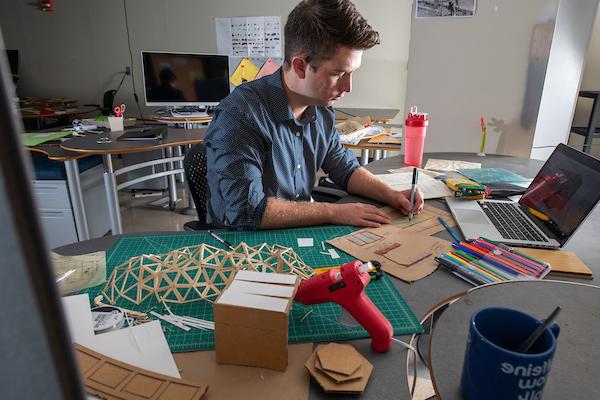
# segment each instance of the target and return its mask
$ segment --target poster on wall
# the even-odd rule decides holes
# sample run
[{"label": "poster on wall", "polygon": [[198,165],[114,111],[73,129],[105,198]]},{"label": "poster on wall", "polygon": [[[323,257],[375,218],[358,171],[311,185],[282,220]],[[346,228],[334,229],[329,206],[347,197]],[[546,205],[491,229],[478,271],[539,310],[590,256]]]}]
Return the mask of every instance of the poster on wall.
[{"label": "poster on wall", "polygon": [[281,57],[281,16],[260,16],[253,17],[215,18],[215,23],[217,46],[217,53],[237,57]]},{"label": "poster on wall", "polygon": [[416,18],[454,17],[470,17],[474,16],[476,5],[476,0],[417,0],[416,5]]}]

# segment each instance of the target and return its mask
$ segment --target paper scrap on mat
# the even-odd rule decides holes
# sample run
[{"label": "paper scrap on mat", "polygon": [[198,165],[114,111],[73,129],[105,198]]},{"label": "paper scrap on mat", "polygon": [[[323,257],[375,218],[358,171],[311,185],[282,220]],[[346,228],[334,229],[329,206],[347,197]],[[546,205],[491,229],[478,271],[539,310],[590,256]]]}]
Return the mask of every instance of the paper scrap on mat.
[{"label": "paper scrap on mat", "polygon": [[53,264],[54,272],[60,292],[63,294],[68,294],[76,292],[80,290],[96,286],[106,281],[106,266],[105,251],[75,256],[64,256],[51,251],[51,259]]},{"label": "paper scrap on mat", "polygon": [[430,170],[443,171],[456,171],[461,168],[467,168],[474,169],[481,168],[481,163],[454,160],[432,159],[428,159],[424,169]]},{"label": "paper scrap on mat", "polygon": [[297,238],[298,246],[301,247],[312,247],[314,246],[314,242],[313,238]]},{"label": "paper scrap on mat", "polygon": [[[446,184],[427,175],[420,175],[417,186],[422,190],[425,199],[441,198],[442,197],[453,196],[453,192],[448,188]],[[408,172],[404,173],[381,174],[375,176],[379,179],[388,184],[397,190],[406,190],[411,189],[412,183],[412,172]]]}]

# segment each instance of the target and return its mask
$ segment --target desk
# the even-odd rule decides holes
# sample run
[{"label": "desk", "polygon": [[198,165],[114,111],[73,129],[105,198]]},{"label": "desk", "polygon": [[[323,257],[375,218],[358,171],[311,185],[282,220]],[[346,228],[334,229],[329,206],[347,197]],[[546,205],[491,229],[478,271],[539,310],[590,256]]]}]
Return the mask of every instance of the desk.
[{"label": "desk", "polygon": [[[373,122],[389,124],[394,117],[398,114],[400,110],[396,109],[355,108],[334,108],[335,114],[335,119],[339,121],[355,117],[364,117],[369,116]],[[402,148],[400,144],[375,144],[364,141],[356,145],[343,144],[345,148],[361,151],[361,155],[360,164],[364,166],[368,164],[370,150],[374,150],[374,160],[378,161],[381,157],[382,150],[384,159],[387,151],[398,151]]]},{"label": "desk", "polygon": [[547,384],[544,389],[544,399],[565,399],[572,398],[591,399],[600,397],[600,390],[597,386],[598,369],[600,365],[600,344],[595,333],[600,331],[600,316],[597,312],[600,301],[600,287],[567,282],[549,281],[532,281],[530,282],[511,282],[491,285],[472,290],[451,304],[440,315],[431,336],[429,364],[436,392],[443,400],[462,399],[460,392],[460,380],[468,333],[468,325],[472,314],[481,308],[495,306],[514,308],[531,314],[540,319],[545,318],[558,304],[563,309],[555,321],[560,325],[561,331],[558,340],[558,345]]},{"label": "desk", "polygon": [[25,147],[28,151],[33,152],[41,153],[47,156],[51,160],[64,162],[67,184],[69,192],[69,196],[71,203],[77,235],[80,241],[90,239],[89,229],[86,216],[79,173],[79,169],[77,160],[89,155],[70,151],[63,149],[57,141],[53,143],[44,143],[34,147]]},{"label": "desk", "polygon": [[[170,205],[173,209],[177,198],[176,199],[175,175],[184,173],[183,168],[174,168],[175,163],[183,161],[183,156],[179,154],[173,157],[173,147],[198,143],[203,141],[206,129],[186,129],[168,128],[168,133],[164,139],[159,141],[122,141],[116,140],[123,132],[110,132],[99,135],[90,135],[83,137],[75,138],[61,144],[64,150],[84,155],[99,154],[103,156],[105,190],[109,207],[112,234],[122,234],[122,227],[118,196],[118,191],[132,185],[146,180],[164,176],[168,176]],[[166,154],[164,158],[134,165],[115,170],[112,161],[112,155],[151,151],[164,148]],[[151,166],[165,163],[167,170],[163,172],[155,173],[131,180],[117,185],[116,176],[137,169]],[[108,143],[96,143],[100,136],[109,137],[112,141]]]},{"label": "desk", "polygon": [[[385,354],[376,353],[370,349],[370,339],[350,341],[375,366],[370,382],[361,398],[366,399],[407,399],[409,391],[406,370],[406,351],[396,344]],[[424,316],[438,304],[454,295],[462,293],[471,288],[467,283],[439,269],[427,278],[408,284],[396,279],[391,280],[417,316]],[[597,208],[585,222],[564,250],[574,251],[594,272],[596,276],[600,273],[600,259],[596,255],[597,239],[600,235],[600,209]],[[425,161],[429,158],[450,159],[481,162],[484,167],[502,167],[527,177],[533,177],[543,165],[542,161],[503,156],[493,156],[479,157],[470,153],[432,153],[425,155]],[[69,255],[109,249],[115,239],[114,237],[105,237],[58,248],[58,252]],[[369,164],[366,168],[375,173],[383,173],[392,168],[403,167],[402,157],[391,157]],[[337,397],[325,394],[318,385],[311,381],[310,399],[328,399]],[[429,203],[445,209],[445,202],[433,200]],[[436,235],[451,241],[448,232],[444,231]],[[348,196],[343,202],[361,200],[356,196]],[[584,280],[584,284],[598,282],[598,277],[591,281]],[[401,340],[408,341],[409,336],[399,336]],[[580,283],[579,279],[569,279]]]},{"label": "desk", "polygon": [[343,120],[358,116],[363,117],[369,116],[373,122],[390,123],[391,121],[400,111],[399,109],[390,109],[368,108],[354,108],[334,107],[335,115],[336,120]]}]

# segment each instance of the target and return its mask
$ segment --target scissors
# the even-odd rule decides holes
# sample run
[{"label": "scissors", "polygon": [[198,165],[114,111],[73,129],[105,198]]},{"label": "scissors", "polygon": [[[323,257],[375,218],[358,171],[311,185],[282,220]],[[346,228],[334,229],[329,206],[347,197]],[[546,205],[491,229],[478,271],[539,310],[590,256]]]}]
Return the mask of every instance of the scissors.
[{"label": "scissors", "polygon": [[114,109],[114,113],[115,117],[122,117],[126,109],[126,105],[124,104],[120,104],[120,105],[115,107]]}]

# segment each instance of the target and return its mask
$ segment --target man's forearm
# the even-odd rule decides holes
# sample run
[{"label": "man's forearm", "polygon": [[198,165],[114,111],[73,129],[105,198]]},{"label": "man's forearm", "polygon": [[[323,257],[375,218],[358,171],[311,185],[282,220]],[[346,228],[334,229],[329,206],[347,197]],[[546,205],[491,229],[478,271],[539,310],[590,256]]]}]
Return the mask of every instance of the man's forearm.
[{"label": "man's forearm", "polygon": [[392,187],[377,178],[363,167],[358,167],[352,174],[348,182],[347,188],[349,193],[352,193],[388,204],[392,201],[392,197],[395,191]]},{"label": "man's forearm", "polygon": [[267,203],[260,229],[275,229],[291,227],[319,225],[331,222],[333,210],[333,205],[327,203],[305,202],[307,201],[299,202],[290,201],[269,197]]}]

